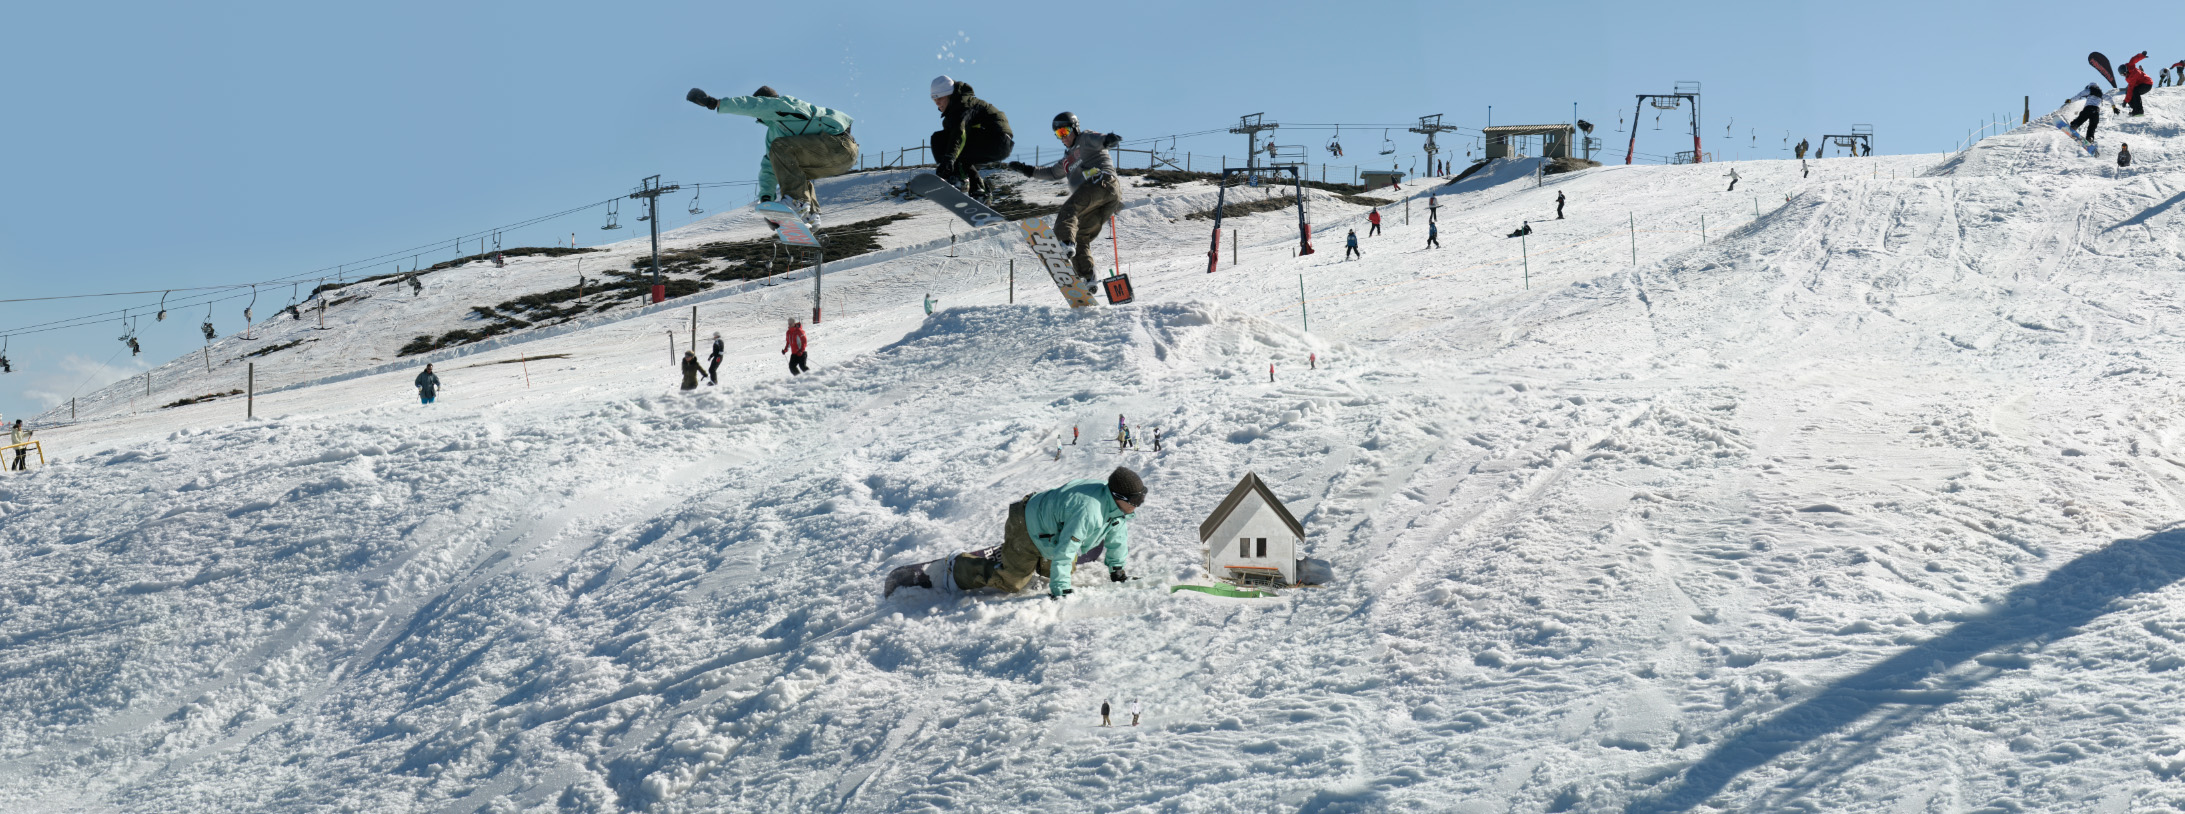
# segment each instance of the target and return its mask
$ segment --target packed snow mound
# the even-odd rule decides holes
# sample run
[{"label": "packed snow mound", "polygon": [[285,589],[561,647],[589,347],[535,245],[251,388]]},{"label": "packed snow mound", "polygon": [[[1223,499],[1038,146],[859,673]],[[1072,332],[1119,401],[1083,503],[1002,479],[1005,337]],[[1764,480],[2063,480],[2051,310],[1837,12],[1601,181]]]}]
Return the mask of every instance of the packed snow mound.
[{"label": "packed snow mound", "polygon": [[[2101,155],[2089,156],[2057,123],[2070,124],[2080,111],[2083,103],[2071,102],[2010,131],[1979,139],[1969,150],[1959,152],[1933,171],[1939,176],[2074,175],[2121,179],[2161,172],[2185,160],[2185,87],[2153,89],[2143,97],[2144,116],[2133,116],[2120,104],[2114,114],[2105,104],[2095,136]],[[2135,165],[2122,169],[2116,164],[2120,148],[2129,147]]]}]

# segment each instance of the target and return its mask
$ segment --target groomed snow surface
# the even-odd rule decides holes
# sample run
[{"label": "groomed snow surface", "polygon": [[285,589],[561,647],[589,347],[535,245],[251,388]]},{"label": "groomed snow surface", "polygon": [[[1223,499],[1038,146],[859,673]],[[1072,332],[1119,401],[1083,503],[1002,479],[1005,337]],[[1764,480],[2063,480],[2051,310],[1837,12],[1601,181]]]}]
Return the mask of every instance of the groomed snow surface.
[{"label": "groomed snow surface", "polygon": [[[2084,157],[2043,119],[1954,155],[1741,163],[1734,193],[1720,165],[1602,168],[1537,180],[1517,161],[1440,192],[1443,250],[1424,250],[1426,188],[1348,263],[1340,242],[1365,209],[1316,200],[1317,254],[1294,259],[1294,212],[1240,217],[1242,261],[1205,274],[1209,188],[1136,189],[1118,222],[1139,305],[1065,310],[1012,238],[980,239],[829,274],[810,374],[789,379],[777,350],[784,316],[809,313],[808,278],[701,296],[701,330],[730,342],[721,386],[679,393],[664,334],[688,345],[688,309],[668,309],[441,362],[442,403],[419,407],[404,369],[262,395],[250,422],[235,399],[157,411],[110,388],[87,421],[41,434],[58,462],[0,485],[0,805],[9,811],[1055,811],[1868,812],[2169,811],[2185,804],[2184,427],[2173,369],[2185,350],[2179,217],[2185,93],[2161,89],[2146,116],[2104,126],[2105,153],[2129,140],[2137,167]],[[1083,573],[1074,598],[878,596],[886,569],[996,542],[1007,502],[1123,463],[1150,483],[1123,585]],[[433,297],[365,300],[292,363],[265,356],[260,383],[296,384],[380,365],[410,336],[456,327],[468,306],[569,284],[575,258],[444,272]],[[1289,502],[1335,582],[1257,601],[1169,591],[1205,575],[1197,525],[1247,470]],[[947,222],[878,195],[892,180],[864,174],[826,185],[835,208],[919,213],[888,246],[946,238]],[[175,390],[241,386],[230,348],[211,372],[177,359]],[[686,246],[758,229],[743,211],[671,234]],[[1120,453],[1106,442],[1118,413],[1168,446]]]}]

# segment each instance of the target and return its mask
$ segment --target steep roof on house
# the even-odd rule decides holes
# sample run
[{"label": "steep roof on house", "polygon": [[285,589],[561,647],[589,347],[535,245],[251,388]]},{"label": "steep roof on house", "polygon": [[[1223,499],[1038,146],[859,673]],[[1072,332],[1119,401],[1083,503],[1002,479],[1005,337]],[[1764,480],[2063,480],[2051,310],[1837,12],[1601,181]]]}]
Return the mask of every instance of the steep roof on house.
[{"label": "steep roof on house", "polygon": [[1306,535],[1301,525],[1282,503],[1254,473],[1247,472],[1234,489],[1223,500],[1213,513],[1200,526],[1200,536],[1203,544],[1225,522],[1233,511],[1242,506],[1247,496],[1257,494],[1270,506],[1295,536],[1302,538]]}]

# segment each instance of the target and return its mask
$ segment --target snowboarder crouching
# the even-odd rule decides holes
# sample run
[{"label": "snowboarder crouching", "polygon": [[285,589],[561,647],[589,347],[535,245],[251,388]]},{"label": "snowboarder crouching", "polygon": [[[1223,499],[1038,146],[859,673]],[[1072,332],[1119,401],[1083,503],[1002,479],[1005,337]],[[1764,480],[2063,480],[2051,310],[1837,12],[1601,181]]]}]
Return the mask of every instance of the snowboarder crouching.
[{"label": "snowboarder crouching", "polygon": [[785,344],[782,353],[789,355],[789,370],[793,376],[808,370],[807,355],[808,339],[799,319],[790,318],[785,338]]},{"label": "snowboarder crouching", "polygon": [[1013,136],[1006,115],[991,103],[976,97],[970,84],[942,75],[932,81],[929,92],[942,117],[942,129],[933,134],[930,142],[934,151],[937,175],[958,185],[967,194],[976,198],[984,198],[989,190],[975,166],[1007,159],[1013,148]]},{"label": "snowboarder crouching", "polygon": [[717,99],[694,87],[686,94],[687,100],[718,113],[753,117],[766,127],[766,155],[762,158],[758,182],[762,202],[779,196],[817,229],[819,215],[812,181],[844,174],[857,162],[858,146],[851,134],[853,119],[846,114],[782,95],[763,85],[750,96]]},{"label": "snowboarder crouching", "polygon": [[437,391],[440,386],[440,381],[434,372],[432,365],[428,364],[422,372],[415,378],[414,383],[418,391],[422,404],[429,405],[434,403]]},{"label": "snowboarder crouching", "polygon": [[1096,279],[1090,252],[1079,249],[1096,241],[1107,220],[1121,208],[1119,185],[1108,149],[1121,144],[1120,136],[1083,129],[1074,113],[1066,111],[1057,115],[1051,123],[1054,134],[1067,148],[1065,156],[1048,167],[1036,167],[1020,162],[1010,162],[1010,168],[1030,177],[1048,180],[1067,180],[1071,193],[1053,222],[1053,234],[1070,256],[1076,275],[1089,284]]},{"label": "snowboarder crouching", "polygon": [[2142,99],[2145,93],[2153,89],[2153,81],[2137,64],[2148,57],[2147,52],[2143,51],[2122,66],[2122,71],[2126,79],[2127,93],[2125,103],[2131,110],[2130,116],[2135,117],[2143,116],[2145,112]]},{"label": "snowboarder crouching", "polygon": [[1104,548],[1103,559],[1112,582],[1126,581],[1125,568],[1130,518],[1145,498],[1145,486],[1137,474],[1127,467],[1117,467],[1105,481],[1090,479],[1073,480],[1053,490],[1033,493],[1009,506],[1002,544],[994,560],[957,555],[950,564],[951,576],[960,590],[991,588],[1008,593],[1021,592],[1038,572],[1047,574],[1050,599],[1059,599],[1072,593],[1072,576],[1079,556]]}]

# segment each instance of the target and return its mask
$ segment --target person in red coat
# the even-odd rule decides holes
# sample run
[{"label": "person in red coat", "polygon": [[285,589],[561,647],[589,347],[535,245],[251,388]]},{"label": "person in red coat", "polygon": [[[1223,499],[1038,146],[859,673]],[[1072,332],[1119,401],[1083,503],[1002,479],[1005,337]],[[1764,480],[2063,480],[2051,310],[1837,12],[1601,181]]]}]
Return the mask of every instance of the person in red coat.
[{"label": "person in red coat", "polygon": [[808,340],[799,320],[791,318],[787,329],[785,345],[781,352],[789,355],[789,369],[792,375],[796,375],[808,369],[806,353]]},{"label": "person in red coat", "polygon": [[2125,77],[2128,90],[2125,104],[2131,108],[2130,116],[2136,117],[2144,115],[2142,95],[2154,87],[2153,82],[2145,72],[2136,64],[2148,57],[2147,52],[2143,51],[2122,66],[2122,71]]},{"label": "person in red coat", "polygon": [[1381,216],[1376,207],[1370,213],[1368,219],[1370,226],[1368,236],[1374,236],[1379,234],[1381,223]]}]

